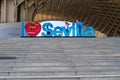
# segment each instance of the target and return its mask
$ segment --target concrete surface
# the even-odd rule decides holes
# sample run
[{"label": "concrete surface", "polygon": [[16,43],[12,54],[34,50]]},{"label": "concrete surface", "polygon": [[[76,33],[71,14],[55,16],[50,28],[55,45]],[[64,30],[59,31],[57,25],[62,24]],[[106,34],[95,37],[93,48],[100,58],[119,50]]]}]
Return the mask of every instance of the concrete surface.
[{"label": "concrete surface", "polygon": [[[120,80],[120,76],[114,77],[97,77],[97,76],[102,75],[106,75],[110,76],[111,75],[115,76],[116,75],[120,75],[120,38],[9,38],[5,39],[0,39],[0,80]],[[88,76],[91,75],[96,77],[89,77],[91,78],[86,77],[78,78],[73,78],[63,79],[65,78],[57,79],[24,79],[25,78],[23,77],[30,76],[67,76]],[[20,75],[23,79],[12,78],[13,79],[8,78],[8,79],[1,77],[16,77]]]}]

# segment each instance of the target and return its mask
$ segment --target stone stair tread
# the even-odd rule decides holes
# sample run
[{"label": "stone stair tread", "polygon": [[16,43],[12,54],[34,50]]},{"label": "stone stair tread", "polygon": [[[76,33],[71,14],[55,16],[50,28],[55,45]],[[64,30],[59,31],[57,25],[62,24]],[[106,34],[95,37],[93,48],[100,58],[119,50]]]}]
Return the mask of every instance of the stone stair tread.
[{"label": "stone stair tread", "polygon": [[[99,75],[116,75],[120,74],[120,38],[99,38],[101,39],[95,38],[10,38],[12,39],[8,39],[0,40],[0,77],[5,76],[15,76],[13,77],[20,76],[71,76],[90,75],[96,76]],[[120,80],[120,77],[112,77],[104,78],[79,78],[82,80],[90,80],[88,79],[95,80]],[[78,79],[23,79],[26,80],[80,80]],[[4,79],[7,80],[24,80],[22,79]],[[8,57],[9,59],[6,58]]]}]

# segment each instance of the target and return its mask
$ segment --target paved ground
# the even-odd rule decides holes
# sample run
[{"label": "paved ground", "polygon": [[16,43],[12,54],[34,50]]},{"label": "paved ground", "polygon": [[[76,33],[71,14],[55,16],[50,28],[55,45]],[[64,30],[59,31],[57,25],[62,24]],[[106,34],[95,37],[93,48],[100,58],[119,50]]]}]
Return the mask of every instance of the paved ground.
[{"label": "paved ground", "polygon": [[[14,38],[10,39],[0,39],[0,80],[120,80],[120,38],[31,38],[33,39],[27,38]],[[29,79],[30,75],[32,77],[41,77],[39,76],[45,77],[49,76],[55,77],[62,76],[62,78],[50,79],[37,79],[33,78]],[[63,78],[63,76],[68,77],[82,77],[80,78]],[[17,79],[18,76],[25,79]],[[6,79],[8,77],[15,77],[11,79]],[[5,77],[7,77],[6,78],[2,78]],[[27,78],[27,79],[24,78],[28,77]]]}]

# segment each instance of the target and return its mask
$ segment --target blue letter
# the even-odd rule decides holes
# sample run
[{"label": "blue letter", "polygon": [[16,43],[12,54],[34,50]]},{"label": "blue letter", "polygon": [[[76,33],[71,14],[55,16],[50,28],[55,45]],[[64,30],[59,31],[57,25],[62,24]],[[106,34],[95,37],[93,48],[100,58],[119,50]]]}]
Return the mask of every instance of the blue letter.
[{"label": "blue letter", "polygon": [[87,26],[84,33],[84,36],[93,37],[95,36],[94,29],[92,26]]},{"label": "blue letter", "polygon": [[84,27],[84,23],[80,22],[77,22],[76,25],[76,36],[83,36]]},{"label": "blue letter", "polygon": [[58,37],[61,37],[62,35],[62,28],[58,26],[58,28],[57,26],[54,30],[54,35]]},{"label": "blue letter", "polygon": [[[70,34],[72,30],[72,28],[75,29],[73,27],[69,27],[67,32],[66,28],[65,30],[65,27],[62,27],[62,29],[66,37],[70,37]],[[74,32],[74,31],[73,30],[73,32]],[[73,33],[73,35],[74,35],[74,34]]]},{"label": "blue letter", "polygon": [[[53,34],[53,33],[52,29],[48,29],[50,28],[48,27],[53,28],[53,25],[50,23],[44,23],[43,26],[42,26],[44,31],[46,31],[46,34],[45,32],[40,33],[44,36],[52,36]],[[48,35],[47,33],[48,31],[49,33]]]},{"label": "blue letter", "polygon": [[22,27],[21,32],[21,37],[24,37],[25,35],[25,22],[22,22],[21,25],[21,29]]}]

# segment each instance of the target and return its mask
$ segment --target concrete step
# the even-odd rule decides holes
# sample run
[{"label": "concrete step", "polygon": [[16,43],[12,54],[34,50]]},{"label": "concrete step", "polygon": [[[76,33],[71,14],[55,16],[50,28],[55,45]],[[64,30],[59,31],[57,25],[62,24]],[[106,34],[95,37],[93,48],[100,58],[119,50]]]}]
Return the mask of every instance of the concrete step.
[{"label": "concrete step", "polygon": [[[71,38],[12,38],[10,39],[1,39],[0,41],[0,80],[49,80],[120,80],[120,77],[115,75],[120,74],[120,38]],[[38,79],[36,78],[41,76],[45,76],[45,77],[49,76],[53,76],[58,77],[54,79],[48,78],[44,79],[38,78]],[[78,78],[59,78],[59,77],[60,76],[65,76],[63,77],[71,76],[75,76]],[[107,75],[110,77],[100,77],[97,75]],[[83,75],[87,77],[79,77],[79,78],[76,76],[81,76]],[[35,78],[24,78],[26,77],[30,77],[32,76]],[[94,76],[88,78],[89,74],[90,75]],[[17,78],[15,77],[20,76],[22,78]],[[15,78],[8,78],[7,77],[13,77]],[[7,78],[1,78],[1,77],[5,77]]]},{"label": "concrete step", "polygon": [[71,66],[78,67],[84,67],[88,66],[92,67],[90,66],[96,67],[97,66],[101,66],[106,67],[111,66],[115,67],[113,66],[120,66],[120,62],[115,61],[117,62],[111,61],[86,61],[72,62],[68,61],[70,62],[55,62],[47,63],[49,62],[37,63],[31,62],[27,63],[23,62],[25,63],[4,63],[4,62],[0,64],[0,68],[4,68],[15,67],[17,68],[18,66],[18,68],[23,67],[73,67]]},{"label": "concrete step", "polygon": [[82,71],[82,72],[85,71],[97,71],[95,70],[104,71],[120,71],[119,66],[108,66],[110,67],[106,66],[86,66],[88,67],[84,66],[80,66],[76,67],[74,66],[70,66],[64,67],[66,66],[62,67],[61,66],[59,67],[52,66],[48,67],[50,66],[45,67],[47,66],[41,67],[35,67],[31,66],[33,67],[29,66],[31,67],[17,67],[13,68],[15,67],[7,68],[0,68],[0,72],[4,72],[5,69],[5,72],[10,72],[8,71],[15,72],[45,72],[49,71],[47,72],[54,71],[79,71],[77,72]]}]

